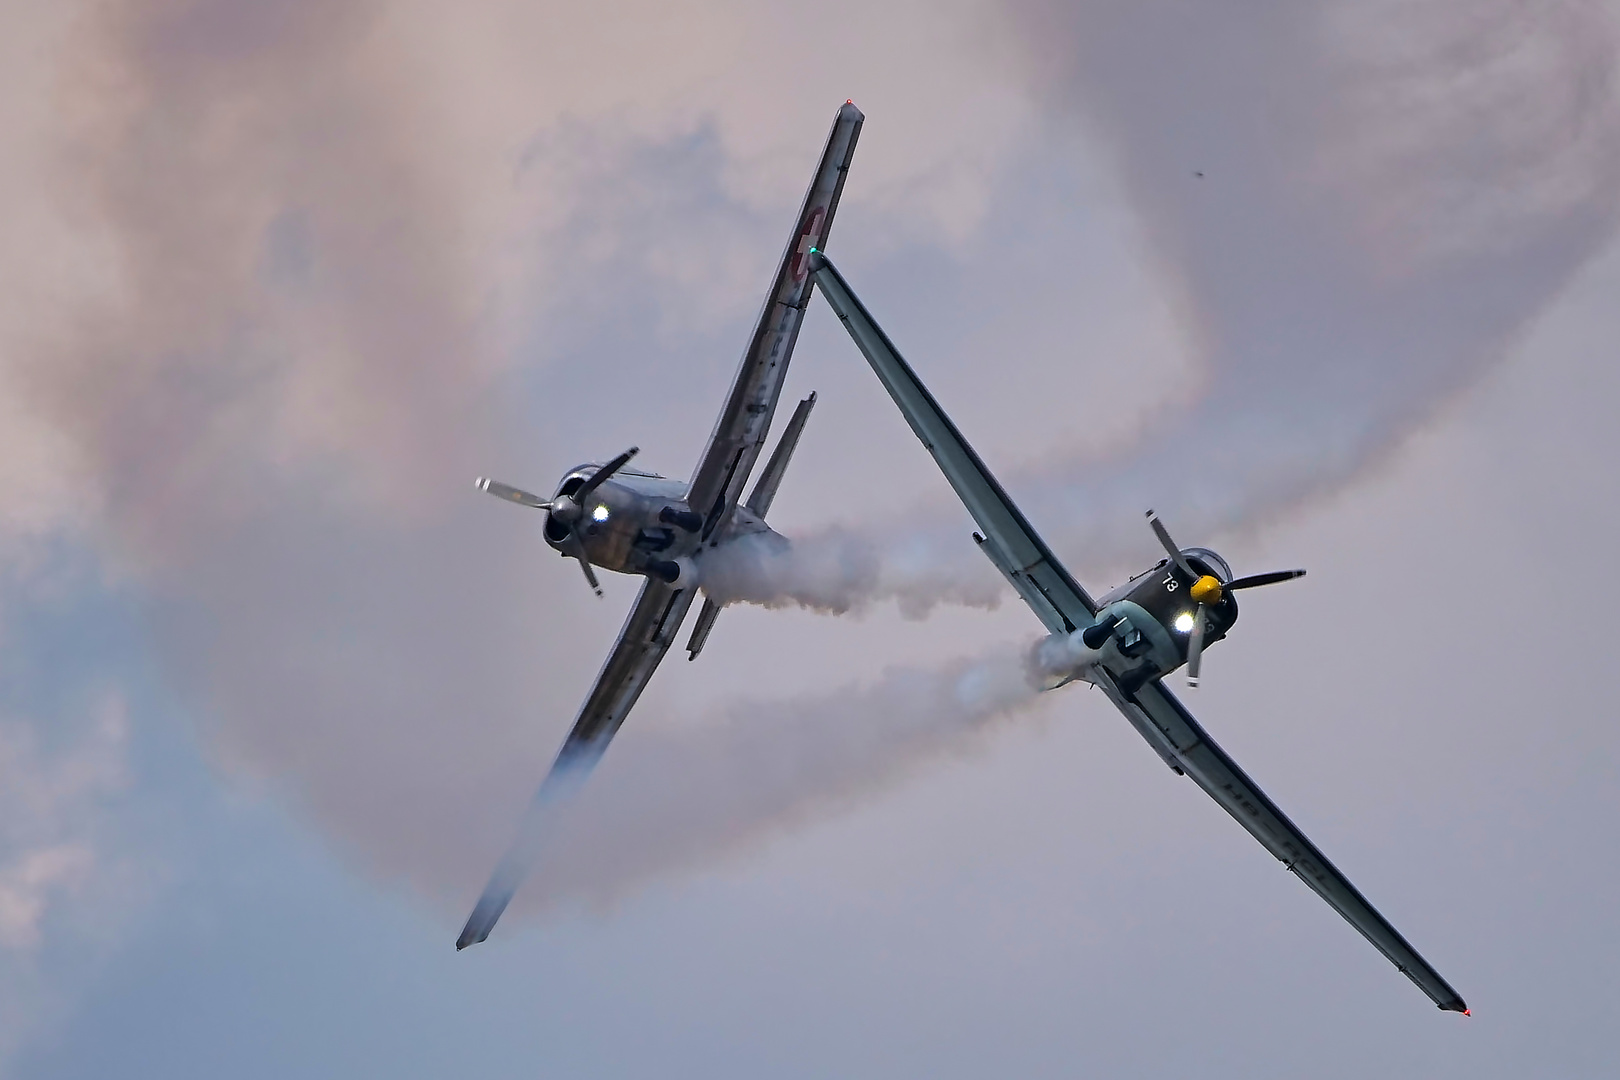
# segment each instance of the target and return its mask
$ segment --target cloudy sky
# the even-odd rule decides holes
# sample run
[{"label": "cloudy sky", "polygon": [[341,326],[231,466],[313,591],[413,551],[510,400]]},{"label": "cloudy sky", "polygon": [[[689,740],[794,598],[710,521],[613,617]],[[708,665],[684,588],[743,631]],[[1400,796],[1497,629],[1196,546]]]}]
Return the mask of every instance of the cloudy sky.
[{"label": "cloudy sky", "polygon": [[[0,49],[0,1029],[0,1077],[435,1076],[491,1071],[593,1076],[1611,1076],[1620,777],[1606,544],[1620,529],[1614,340],[1620,335],[1620,11],[1611,3],[1484,0],[835,3],[820,5],[233,0],[11,1]],[[567,467],[639,444],[646,465],[685,477],[707,436],[835,109],[849,97],[868,115],[828,250],[947,408],[1082,580],[1100,590],[1159,557],[1140,512],[1155,506],[1183,542],[1215,545],[1241,573],[1302,564],[1310,577],[1251,597],[1189,703],[1226,747],[1470,1002],[1472,1019],[1442,1013],[1083,686],[1029,700],[953,693],[1040,631],[972,549],[969,522],[822,301],[812,302],[786,393],[821,396],[771,518],[805,546],[856,535],[891,571],[845,613],[730,607],[699,662],[663,668],[570,818],[570,839],[485,946],[457,955],[454,936],[618,629],[637,582],[613,578],[599,602],[524,515],[473,490],[480,473],[544,491]]]}]

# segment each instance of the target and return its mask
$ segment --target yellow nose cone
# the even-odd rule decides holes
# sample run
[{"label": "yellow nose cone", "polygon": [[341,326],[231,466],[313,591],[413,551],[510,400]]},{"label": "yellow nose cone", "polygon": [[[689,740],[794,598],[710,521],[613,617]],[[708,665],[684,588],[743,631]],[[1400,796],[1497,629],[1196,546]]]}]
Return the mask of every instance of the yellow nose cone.
[{"label": "yellow nose cone", "polygon": [[1218,579],[1210,575],[1204,575],[1193,584],[1190,590],[1190,596],[1195,602],[1206,605],[1218,604],[1222,598],[1222,590]]}]

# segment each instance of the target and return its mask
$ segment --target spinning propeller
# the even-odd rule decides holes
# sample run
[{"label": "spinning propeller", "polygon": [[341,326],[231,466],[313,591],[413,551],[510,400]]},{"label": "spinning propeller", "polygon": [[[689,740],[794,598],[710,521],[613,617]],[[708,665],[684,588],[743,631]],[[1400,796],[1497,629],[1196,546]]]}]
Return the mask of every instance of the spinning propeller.
[{"label": "spinning propeller", "polygon": [[1153,510],[1147,510],[1146,515],[1156,536],[1177,567],[1194,582],[1188,593],[1197,605],[1188,648],[1187,671],[1189,686],[1198,686],[1207,610],[1220,603],[1226,592],[1268,585],[1304,576],[1306,571],[1302,569],[1269,572],[1241,577],[1222,584],[1214,575],[1198,573],[1190,564]]},{"label": "spinning propeller", "polygon": [[575,558],[579,561],[588,583],[598,598],[603,594],[589,559],[578,526],[584,516],[584,507],[596,489],[625,465],[640,449],[633,446],[601,467],[571,494],[560,494],[552,500],[543,500],[529,492],[481,476],[474,485],[492,495],[523,506],[547,511],[550,519],[566,529],[567,536],[558,546],[564,555]]}]

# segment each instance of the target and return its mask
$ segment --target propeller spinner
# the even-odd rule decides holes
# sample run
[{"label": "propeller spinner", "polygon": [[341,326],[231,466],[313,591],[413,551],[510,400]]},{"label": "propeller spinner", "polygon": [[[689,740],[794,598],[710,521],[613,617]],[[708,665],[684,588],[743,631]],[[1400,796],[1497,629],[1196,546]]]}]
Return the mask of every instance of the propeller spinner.
[{"label": "propeller spinner", "polygon": [[497,497],[523,506],[547,511],[551,520],[563,526],[567,532],[566,537],[558,546],[564,555],[578,560],[588,584],[598,598],[603,595],[578,528],[583,515],[583,508],[597,488],[623,467],[640,451],[633,446],[601,467],[571,494],[560,494],[552,500],[543,500],[529,492],[481,476],[474,482],[477,488]]},{"label": "propeller spinner", "polygon": [[1273,584],[1304,576],[1306,571],[1302,569],[1269,572],[1236,578],[1224,583],[1211,574],[1201,574],[1193,568],[1152,509],[1146,512],[1150,526],[1175,565],[1193,581],[1189,594],[1196,607],[1188,648],[1187,667],[1188,685],[1198,687],[1208,610],[1219,604],[1227,592]]}]

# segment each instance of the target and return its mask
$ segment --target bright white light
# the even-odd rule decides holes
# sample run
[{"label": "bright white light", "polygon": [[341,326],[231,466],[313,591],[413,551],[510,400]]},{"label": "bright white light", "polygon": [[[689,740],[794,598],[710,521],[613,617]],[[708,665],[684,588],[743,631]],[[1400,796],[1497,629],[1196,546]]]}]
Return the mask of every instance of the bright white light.
[{"label": "bright white light", "polygon": [[1195,623],[1195,619],[1192,613],[1188,612],[1183,612],[1176,617],[1173,624],[1175,630],[1182,633],[1189,633],[1194,629]]},{"label": "bright white light", "polygon": [[599,523],[604,522],[609,518],[610,514],[609,508],[605,505],[600,504],[595,507],[592,513],[593,520]]}]

